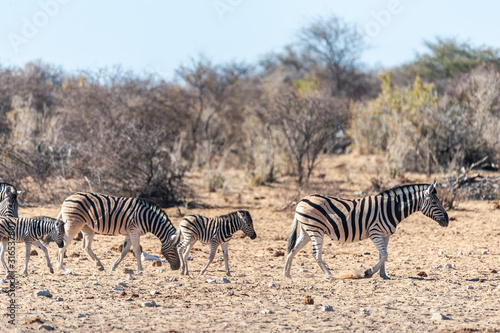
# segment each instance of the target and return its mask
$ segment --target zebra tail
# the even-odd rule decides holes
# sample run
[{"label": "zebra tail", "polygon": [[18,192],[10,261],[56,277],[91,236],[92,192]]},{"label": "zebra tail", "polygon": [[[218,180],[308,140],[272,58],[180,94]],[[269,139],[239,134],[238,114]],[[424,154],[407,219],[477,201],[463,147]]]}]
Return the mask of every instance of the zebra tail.
[{"label": "zebra tail", "polygon": [[288,241],[287,254],[291,252],[294,248],[296,243],[297,235],[297,219],[295,216],[292,224],[291,229],[288,239]]}]

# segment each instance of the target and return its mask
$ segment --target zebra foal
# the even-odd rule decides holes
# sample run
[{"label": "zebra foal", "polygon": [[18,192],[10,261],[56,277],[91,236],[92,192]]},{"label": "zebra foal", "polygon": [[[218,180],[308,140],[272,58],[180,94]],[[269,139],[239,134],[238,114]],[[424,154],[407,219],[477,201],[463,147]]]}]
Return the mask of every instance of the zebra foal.
[{"label": "zebra foal", "polygon": [[148,232],[152,233],[161,240],[161,252],[170,264],[172,270],[178,270],[180,263],[176,247],[179,241],[179,236],[165,212],[155,204],[136,198],[122,197],[93,193],[74,193],[64,200],[58,217],[65,221],[65,246],[59,249],[58,260],[58,269],[62,269],[64,253],[69,242],[81,229],[83,235],[82,248],[92,258],[101,271],[105,268],[92,250],[91,245],[95,233],[110,235],[116,235],[120,234],[126,236],[120,256],[111,267],[112,272],[127,254],[133,244],[134,253],[137,260],[138,271],[142,271],[140,241],[140,236]]},{"label": "zebra foal", "polygon": [[19,218],[0,216],[0,236],[2,244],[0,251],[0,256],[2,265],[8,278],[9,270],[4,258],[4,254],[7,248],[9,240],[19,243],[24,242],[26,250],[26,259],[24,269],[24,274],[27,275],[27,271],[31,248],[32,244],[42,250],[45,255],[48,267],[51,273],[54,273],[49,257],[47,249],[40,241],[47,235],[44,242],[46,246],[50,241],[55,241],[59,248],[63,247],[64,224],[62,221],[48,217]]},{"label": "zebra foal", "polygon": [[[370,277],[379,270],[381,278],[388,279],[385,270],[385,262],[388,257],[387,248],[390,236],[395,233],[397,225],[404,219],[415,212],[420,211],[426,216],[434,220],[444,227],[448,226],[449,221],[447,213],[436,196],[435,181],[432,185],[420,184],[405,185],[384,191],[376,195],[357,199],[343,199],[317,194],[308,196],[301,200],[297,205],[288,242],[288,252],[283,276],[290,278],[290,269],[294,257],[311,239],[312,245],[312,253],[327,278],[332,276],[322,259],[323,238],[325,234],[341,242],[354,242],[370,238],[379,252],[379,262],[372,268],[365,271],[365,277]],[[297,227],[301,232],[297,240]]]},{"label": "zebra foal", "polygon": [[228,243],[235,232],[241,230],[253,240],[257,237],[253,225],[253,221],[248,211],[237,211],[229,214],[220,216],[213,218],[209,218],[199,215],[193,215],[185,216],[181,221],[177,232],[182,234],[184,238],[177,248],[181,262],[181,274],[188,275],[188,271],[187,258],[194,244],[199,240],[205,244],[210,242],[210,252],[207,264],[200,270],[200,275],[203,275],[214,258],[218,247],[221,246],[225,263],[225,270],[227,275],[230,276],[228,261]]},{"label": "zebra foal", "polygon": [[18,201],[17,196],[22,192],[16,190],[12,185],[5,183],[0,183],[0,216],[14,217],[18,218]]}]

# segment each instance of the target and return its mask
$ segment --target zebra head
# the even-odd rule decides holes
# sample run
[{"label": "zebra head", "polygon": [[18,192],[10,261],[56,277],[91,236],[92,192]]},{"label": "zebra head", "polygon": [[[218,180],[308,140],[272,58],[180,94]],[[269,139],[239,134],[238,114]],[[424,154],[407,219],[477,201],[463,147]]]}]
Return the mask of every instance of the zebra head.
[{"label": "zebra head", "polygon": [[17,199],[18,191],[14,190],[11,190],[11,187],[7,187],[6,190],[6,195],[4,199],[0,202],[0,216],[14,217],[17,218],[18,216],[18,201]]},{"label": "zebra head", "polygon": [[443,227],[447,227],[449,223],[449,219],[447,213],[443,207],[436,194],[436,182],[432,183],[424,193],[423,201],[421,205],[421,210],[423,214],[434,220],[439,223],[439,225]]},{"label": "zebra head", "polygon": [[242,223],[241,230],[248,236],[253,240],[257,237],[256,233],[253,226],[253,222],[249,212],[247,211],[237,211],[237,215],[239,219],[240,219]]},{"label": "zebra head", "polygon": [[45,239],[44,242],[46,245],[50,242],[54,241],[60,249],[64,247],[65,224],[63,221],[54,219],[50,219],[54,224],[54,225]]},{"label": "zebra head", "polygon": [[180,228],[176,233],[167,238],[167,241],[164,243],[162,245],[161,251],[163,255],[169,263],[172,270],[178,270],[180,267],[180,260],[177,248],[180,238]]}]

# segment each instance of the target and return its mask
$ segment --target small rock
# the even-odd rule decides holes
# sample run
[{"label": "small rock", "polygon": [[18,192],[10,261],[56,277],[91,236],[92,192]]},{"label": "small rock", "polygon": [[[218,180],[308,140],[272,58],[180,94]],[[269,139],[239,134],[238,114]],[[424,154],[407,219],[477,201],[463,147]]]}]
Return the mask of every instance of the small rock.
[{"label": "small rock", "polygon": [[441,256],[445,253],[443,251],[439,251],[438,255]]},{"label": "small rock", "polygon": [[116,286],[119,287],[128,287],[127,283],[123,282],[124,281],[120,281],[116,283]]},{"label": "small rock", "polygon": [[427,277],[428,276],[426,272],[422,271],[418,272],[420,273],[417,273],[418,276],[423,277]]},{"label": "small rock", "polygon": [[300,267],[299,272],[308,272],[308,270],[301,268]]},{"label": "small rock", "polygon": [[131,269],[127,268],[125,268],[123,272],[126,274],[132,274],[135,272]]},{"label": "small rock", "polygon": [[230,281],[230,280],[224,277],[222,278],[221,278],[220,282],[224,284],[232,283]]},{"label": "small rock", "polygon": [[170,282],[175,282],[179,280],[175,277],[171,277],[167,280]]},{"label": "small rock", "polygon": [[95,281],[94,280],[93,285],[100,285],[99,282]]},{"label": "small rock", "polygon": [[271,283],[268,284],[268,287],[271,288],[276,288],[276,285],[275,284],[271,282]]},{"label": "small rock", "polygon": [[38,254],[38,252],[37,251],[33,249],[33,250],[30,251],[30,255],[33,256],[37,256]]},{"label": "small rock", "polygon": [[450,318],[441,314],[442,313],[436,312],[432,314],[431,319],[432,320],[449,320]]},{"label": "small rock", "polygon": [[373,284],[377,284],[377,280],[374,280],[370,283]]},{"label": "small rock", "polygon": [[452,269],[453,268],[454,269],[455,268],[455,264],[453,263],[454,264],[449,264],[447,263],[443,266],[446,268]]},{"label": "small rock", "polygon": [[150,290],[150,295],[154,296],[155,294],[156,296],[157,292],[156,290],[152,290],[151,292]]},{"label": "small rock", "polygon": [[222,262],[223,261],[223,257],[220,257],[215,260],[216,261]]},{"label": "small rock", "polygon": [[443,267],[440,263],[440,265],[438,265],[434,268],[439,269]]},{"label": "small rock", "polygon": [[72,271],[69,269],[65,269],[63,273],[61,274],[64,275],[72,275]]},{"label": "small rock", "polygon": [[162,266],[162,262],[160,261],[153,261],[152,266],[155,267],[160,267]]},{"label": "small rock", "polygon": [[314,290],[314,286],[309,286],[308,289],[312,290],[313,288]]},{"label": "small rock", "polygon": [[110,254],[113,252],[110,250],[106,250],[105,253]]},{"label": "small rock", "polygon": [[260,311],[262,312],[261,313],[266,315],[269,314],[273,314],[274,312],[272,310],[268,309],[264,309]]},{"label": "small rock", "polygon": [[487,255],[489,252],[489,250],[487,249],[481,252],[482,255]]},{"label": "small rock", "polygon": [[360,268],[364,267],[363,264],[360,264],[356,267]]},{"label": "small rock", "polygon": [[93,275],[94,276],[99,276],[99,273],[98,272],[94,272]]},{"label": "small rock", "polygon": [[120,287],[116,287],[112,289],[118,291],[122,291],[125,289]]},{"label": "small rock", "polygon": [[235,295],[234,294],[234,292],[230,291],[229,290],[226,294],[226,295],[231,296]]},{"label": "small rock", "polygon": [[5,279],[1,278],[3,279],[0,279],[0,283],[8,283]]},{"label": "small rock", "polygon": [[142,307],[158,307],[158,306],[153,299],[152,301],[148,302],[146,302],[142,303]]},{"label": "small rock", "polygon": [[212,283],[217,281],[214,279],[208,279],[207,278],[206,283]]},{"label": "small rock", "polygon": [[314,303],[314,301],[312,297],[310,296],[305,296],[304,302],[303,302],[304,304],[313,305]]},{"label": "small rock", "polygon": [[492,268],[491,273],[495,274],[498,273],[497,270],[493,269]]},{"label": "small rock", "polygon": [[39,328],[39,330],[55,331],[54,330],[56,329],[52,326],[48,325],[41,325]]},{"label": "small rock", "polygon": [[298,312],[296,313],[301,312],[297,309],[291,309],[292,312]]},{"label": "small rock", "polygon": [[127,274],[126,277],[127,280],[135,280],[135,279],[131,274]]},{"label": "small rock", "polygon": [[466,288],[466,290],[470,290],[475,288],[474,287],[470,285],[467,285]]},{"label": "small rock", "polygon": [[359,308],[361,309],[359,310],[361,314],[366,315],[370,315],[370,312],[367,310],[363,308]]},{"label": "small rock", "polygon": [[498,285],[495,289],[498,291],[500,291],[500,285]]},{"label": "small rock", "polygon": [[58,297],[55,298],[55,302],[56,301],[60,302],[63,301],[63,298],[58,296]]},{"label": "small rock", "polygon": [[79,313],[81,314],[78,314],[77,318],[86,318],[87,317],[86,314]]},{"label": "small rock", "polygon": [[325,305],[321,307],[321,310],[325,312],[332,311],[333,311],[333,307],[329,305]]},{"label": "small rock", "polygon": [[40,296],[52,298],[52,294],[47,290],[41,290],[36,293],[36,296]]},{"label": "small rock", "polygon": [[193,261],[194,259],[194,257],[190,255],[189,255],[187,259],[189,261]]},{"label": "small rock", "polygon": [[463,252],[462,251],[458,251],[457,254],[457,256],[462,256],[463,254]]}]

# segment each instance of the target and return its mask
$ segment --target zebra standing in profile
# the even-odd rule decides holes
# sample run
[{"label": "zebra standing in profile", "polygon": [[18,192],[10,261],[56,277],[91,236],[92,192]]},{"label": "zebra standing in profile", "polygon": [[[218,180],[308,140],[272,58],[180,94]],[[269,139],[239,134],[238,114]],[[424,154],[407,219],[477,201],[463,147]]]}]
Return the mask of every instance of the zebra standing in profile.
[{"label": "zebra standing in profile", "polygon": [[190,251],[198,239],[203,243],[210,243],[210,252],[208,261],[199,274],[203,275],[214,258],[218,247],[221,246],[225,263],[225,270],[227,275],[230,276],[228,261],[228,243],[235,232],[241,230],[253,240],[257,237],[253,225],[252,219],[248,211],[237,211],[229,214],[220,216],[213,218],[209,218],[199,215],[193,215],[185,216],[181,221],[179,225],[178,233],[182,233],[184,238],[182,243],[178,244],[178,251],[181,262],[181,274],[188,275],[187,259]]},{"label": "zebra standing in profile", "polygon": [[0,236],[2,244],[0,251],[0,256],[2,265],[8,277],[9,273],[9,269],[4,259],[4,253],[7,248],[9,239],[19,243],[24,241],[26,249],[26,259],[24,269],[24,274],[28,275],[27,271],[32,243],[44,252],[50,272],[54,272],[50,261],[47,249],[40,241],[47,236],[44,242],[46,246],[50,241],[54,240],[60,249],[64,246],[63,235],[64,237],[64,224],[62,221],[48,217],[19,218],[0,216]]},{"label": "zebra standing in profile", "polygon": [[[372,268],[365,271],[365,277],[370,277],[380,270],[380,276],[385,279],[389,279],[385,271],[385,263],[388,257],[387,247],[390,236],[395,233],[397,225],[406,217],[419,210],[425,215],[438,222],[440,226],[447,227],[449,222],[448,215],[436,195],[436,181],[432,184],[419,184],[405,185],[384,191],[376,195],[357,199],[343,199],[316,194],[305,197],[297,205],[288,242],[288,253],[284,270],[284,277],[290,277],[290,269],[294,257],[310,239],[312,243],[312,253],[327,278],[332,276],[322,259],[323,235],[327,234],[330,238],[343,242],[354,242],[370,238],[379,252],[379,262]],[[300,234],[297,241],[297,225],[300,229]]]},{"label": "zebra standing in profile", "polygon": [[176,247],[179,241],[179,236],[165,212],[155,204],[136,198],[121,197],[92,193],[76,193],[65,199],[58,217],[65,221],[65,246],[59,249],[57,268],[62,269],[65,250],[71,239],[81,230],[83,235],[82,248],[94,261],[101,271],[105,268],[92,250],[91,245],[95,233],[111,235],[126,235],[122,251],[120,256],[111,267],[112,272],[127,254],[133,244],[134,254],[137,259],[138,271],[142,271],[140,240],[140,235],[150,232],[160,239],[162,253],[170,264],[172,270],[178,270],[180,263]]}]

